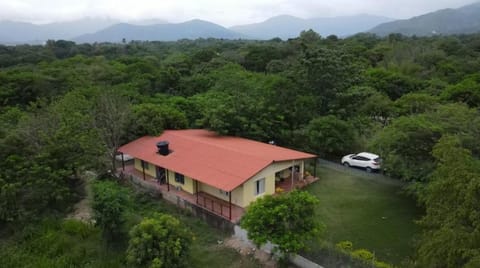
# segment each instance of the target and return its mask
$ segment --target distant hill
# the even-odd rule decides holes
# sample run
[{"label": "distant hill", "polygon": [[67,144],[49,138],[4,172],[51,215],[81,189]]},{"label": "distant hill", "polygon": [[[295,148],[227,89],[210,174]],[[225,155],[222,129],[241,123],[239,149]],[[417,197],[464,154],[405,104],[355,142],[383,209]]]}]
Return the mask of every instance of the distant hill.
[{"label": "distant hill", "polygon": [[368,32],[383,36],[393,33],[400,33],[406,35],[429,36],[437,34],[449,35],[450,34],[464,34],[480,32],[480,2],[479,2],[456,9],[445,9],[404,20],[399,20],[382,24],[375,27]]},{"label": "distant hill", "polygon": [[121,42],[124,37],[127,41],[134,40],[167,41],[175,41],[181,39],[213,38],[234,39],[246,38],[246,36],[235,32],[216,24],[210,22],[199,20],[193,20],[181,23],[170,23],[150,25],[135,25],[123,23],[117,24],[92,34],[83,35],[73,39],[76,42],[81,43],[104,42]]},{"label": "distant hill", "polygon": [[76,36],[88,33],[92,33],[117,23],[118,21],[107,19],[100,19],[87,18],[79,20],[37,25],[38,24],[8,21],[0,21],[0,43],[8,44],[31,43],[42,43],[49,39],[70,39]]},{"label": "distant hill", "polygon": [[136,25],[151,25],[160,24],[164,24],[168,23],[168,21],[161,19],[141,19],[139,20],[131,20],[126,22],[126,23]]},{"label": "distant hill", "polygon": [[269,39],[277,37],[284,39],[297,37],[301,31],[311,29],[323,36],[327,36],[333,34],[341,37],[351,35],[360,32],[366,31],[379,24],[393,20],[393,19],[385,17],[362,14],[361,15],[337,17],[304,19],[288,15],[284,15],[273,17],[263,22],[259,23],[244,25],[234,26],[229,29],[257,39]]}]

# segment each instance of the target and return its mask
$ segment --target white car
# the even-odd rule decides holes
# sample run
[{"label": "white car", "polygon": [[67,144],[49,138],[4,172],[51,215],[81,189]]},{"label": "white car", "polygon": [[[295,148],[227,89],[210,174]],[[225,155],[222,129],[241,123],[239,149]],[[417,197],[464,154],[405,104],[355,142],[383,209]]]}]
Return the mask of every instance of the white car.
[{"label": "white car", "polygon": [[362,153],[354,154],[350,154],[343,157],[341,161],[342,165],[346,166],[347,167],[356,167],[363,168],[368,172],[376,171],[380,170],[381,164],[381,159],[378,155],[366,152],[360,152]]}]

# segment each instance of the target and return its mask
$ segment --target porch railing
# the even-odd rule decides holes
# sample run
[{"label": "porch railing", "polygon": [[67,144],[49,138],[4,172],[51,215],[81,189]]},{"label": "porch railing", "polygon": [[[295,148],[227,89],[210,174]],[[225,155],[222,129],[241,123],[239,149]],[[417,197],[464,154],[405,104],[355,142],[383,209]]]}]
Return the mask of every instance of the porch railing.
[{"label": "porch railing", "polygon": [[230,217],[230,208],[229,204],[226,204],[222,202],[220,202],[212,198],[210,198],[204,195],[199,195],[198,198],[197,205],[201,206],[206,209],[216,214],[226,218],[229,219]]}]

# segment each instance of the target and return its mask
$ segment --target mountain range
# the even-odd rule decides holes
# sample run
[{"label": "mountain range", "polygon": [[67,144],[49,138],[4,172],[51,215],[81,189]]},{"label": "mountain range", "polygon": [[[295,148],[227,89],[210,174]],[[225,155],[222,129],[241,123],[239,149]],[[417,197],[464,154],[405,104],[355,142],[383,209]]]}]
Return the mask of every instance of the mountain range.
[{"label": "mountain range", "polygon": [[365,14],[341,17],[304,19],[287,15],[276,16],[259,23],[235,26],[228,28],[203,20],[192,20],[180,23],[169,23],[160,19],[137,21],[121,22],[117,20],[89,18],[67,22],[62,22],[38,25],[24,22],[0,21],[0,43],[7,44],[19,44],[24,43],[41,44],[50,39],[61,39],[70,40],[80,43],[105,42],[118,42],[134,40],[167,41],[173,41],[181,39],[211,38],[230,39],[269,39],[277,37],[284,39],[297,37],[301,31],[311,29],[323,36],[334,35],[344,37],[360,32],[368,32],[383,36],[392,33],[400,33],[406,35],[428,36],[438,34],[442,35],[480,32],[480,1],[457,9],[445,9],[404,20],[395,20],[390,18]]},{"label": "mountain range", "polygon": [[444,9],[418,16],[405,20],[399,20],[381,24],[373,28],[369,32],[382,36],[392,33],[399,33],[410,36],[414,35],[421,36],[429,36],[439,34],[445,35],[456,34],[461,34],[476,33],[480,32],[480,1],[457,9]]},{"label": "mountain range", "polygon": [[[56,40],[61,39],[70,40],[82,35],[99,31],[113,25],[120,23],[120,21],[106,18],[86,18],[65,22],[61,22],[45,24],[35,24],[23,22],[5,21],[0,21],[0,43],[9,44],[20,44],[24,43],[37,44],[43,43],[47,40],[52,39]],[[146,25],[168,23],[164,20],[158,19],[150,19],[148,20],[138,20],[130,22],[131,24],[138,25]]]},{"label": "mountain range", "polygon": [[395,20],[391,18],[362,14],[361,15],[324,18],[304,19],[288,15],[284,15],[273,17],[263,22],[259,23],[235,26],[230,28],[232,30],[256,39],[269,39],[277,37],[284,39],[297,37],[301,31],[311,29],[318,33],[322,36],[335,35],[343,37],[368,30],[379,24]]},{"label": "mountain range", "polygon": [[247,37],[239,33],[230,30],[217,24],[201,20],[193,20],[181,23],[171,23],[148,25],[135,25],[124,23],[116,24],[92,34],[87,34],[74,38],[73,40],[79,43],[106,42],[121,42],[124,38],[127,40],[139,40],[162,41],[175,41],[181,39],[213,38],[228,39],[234,39],[247,38]]},{"label": "mountain range", "polygon": [[82,34],[98,31],[102,29],[118,23],[118,21],[109,19],[100,19],[86,18],[84,19],[66,22],[62,22],[46,24],[35,24],[22,22],[6,21],[0,21],[0,43],[12,44],[31,43],[29,44],[42,43],[50,39],[71,39]]}]

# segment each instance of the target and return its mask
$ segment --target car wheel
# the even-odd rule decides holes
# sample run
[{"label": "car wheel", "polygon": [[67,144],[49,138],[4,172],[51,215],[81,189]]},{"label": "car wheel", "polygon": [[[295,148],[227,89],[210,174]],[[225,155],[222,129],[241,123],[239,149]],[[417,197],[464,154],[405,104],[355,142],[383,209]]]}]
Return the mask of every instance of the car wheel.
[{"label": "car wheel", "polygon": [[344,162],[343,165],[346,167],[350,167],[350,164],[348,162]]},{"label": "car wheel", "polygon": [[372,169],[370,167],[366,167],[366,172],[371,173],[372,171]]}]

